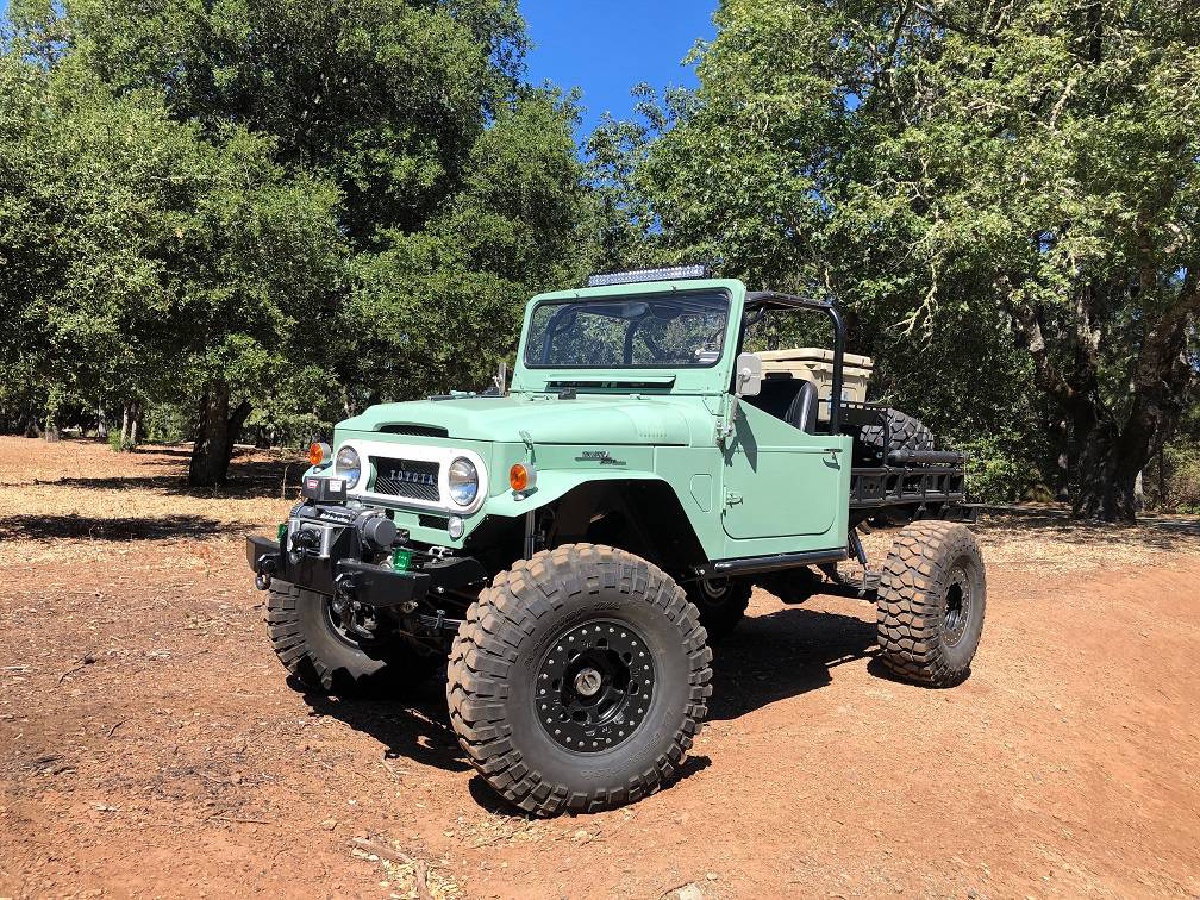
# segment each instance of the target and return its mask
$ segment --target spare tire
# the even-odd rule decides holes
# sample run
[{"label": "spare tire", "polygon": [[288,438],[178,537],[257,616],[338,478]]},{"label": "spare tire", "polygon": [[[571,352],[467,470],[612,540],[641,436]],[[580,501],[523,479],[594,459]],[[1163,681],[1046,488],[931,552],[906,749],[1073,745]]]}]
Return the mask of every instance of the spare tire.
[{"label": "spare tire", "polygon": [[920,421],[897,410],[889,408],[883,411],[885,425],[867,425],[862,427],[859,436],[859,455],[866,464],[883,465],[885,451],[909,450],[924,451],[934,449],[934,438],[932,432]]}]

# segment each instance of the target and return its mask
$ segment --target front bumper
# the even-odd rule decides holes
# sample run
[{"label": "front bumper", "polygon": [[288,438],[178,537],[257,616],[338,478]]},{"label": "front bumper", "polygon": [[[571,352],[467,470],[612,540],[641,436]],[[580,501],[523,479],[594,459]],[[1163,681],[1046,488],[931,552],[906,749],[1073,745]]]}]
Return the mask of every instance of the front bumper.
[{"label": "front bumper", "polygon": [[273,578],[325,595],[348,594],[360,603],[378,608],[398,607],[418,604],[425,599],[433,580],[429,574],[422,572],[399,572],[385,566],[372,564],[349,558],[322,558],[301,552],[282,552],[279,543],[263,537],[252,536],[247,538],[246,549],[247,560],[260,588],[266,588]]}]

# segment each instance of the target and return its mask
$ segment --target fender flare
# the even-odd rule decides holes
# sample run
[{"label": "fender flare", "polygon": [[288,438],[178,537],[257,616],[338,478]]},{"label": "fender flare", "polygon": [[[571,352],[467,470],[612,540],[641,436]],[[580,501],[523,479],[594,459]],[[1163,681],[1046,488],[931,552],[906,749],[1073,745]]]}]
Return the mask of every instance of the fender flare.
[{"label": "fender flare", "polygon": [[653,473],[639,470],[585,471],[538,471],[536,488],[518,500],[511,489],[497,496],[490,497],[482,509],[489,515],[517,518],[542,508],[560,499],[575,488],[591,483],[606,482],[646,481],[664,484],[674,492],[674,488],[662,477]]}]

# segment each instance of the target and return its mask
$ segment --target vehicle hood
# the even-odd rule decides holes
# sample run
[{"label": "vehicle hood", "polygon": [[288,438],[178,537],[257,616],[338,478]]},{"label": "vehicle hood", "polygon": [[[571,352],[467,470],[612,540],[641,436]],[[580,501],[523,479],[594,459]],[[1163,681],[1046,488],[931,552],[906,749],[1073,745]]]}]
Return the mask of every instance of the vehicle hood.
[{"label": "vehicle hood", "polygon": [[540,398],[512,396],[405,402],[376,406],[340,424],[339,429],[370,433],[407,425],[445,428],[451,439],[504,442],[522,442],[521,432],[526,432],[536,444],[689,444],[690,432],[684,403],[674,398],[631,398],[627,396],[581,396],[575,399]]}]

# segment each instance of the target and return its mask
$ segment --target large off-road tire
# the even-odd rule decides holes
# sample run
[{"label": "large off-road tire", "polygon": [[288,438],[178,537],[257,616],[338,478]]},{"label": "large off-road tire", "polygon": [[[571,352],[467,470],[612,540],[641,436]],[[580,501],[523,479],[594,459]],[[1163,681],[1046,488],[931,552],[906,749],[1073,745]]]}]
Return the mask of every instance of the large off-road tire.
[{"label": "large off-road tire", "polygon": [[276,579],[269,590],[266,617],[269,637],[278,658],[307,690],[348,694],[408,686],[424,680],[439,668],[444,659],[420,653],[397,640],[381,646],[368,648],[338,632],[329,611],[329,600],[327,596]]},{"label": "large off-road tire", "polygon": [[920,421],[897,410],[889,408],[884,410],[885,424],[863,426],[859,436],[863,452],[874,457],[876,462],[885,462],[882,458],[885,447],[885,437],[890,451],[905,450],[921,451],[934,449],[935,444],[932,432]]},{"label": "large off-road tire", "polygon": [[483,778],[505,798],[526,811],[541,815],[612,809],[657,791],[677,773],[706,715],[712,673],[705,631],[681,587],[654,565],[623,551],[599,545],[577,544],[542,552],[499,575],[471,606],[452,648],[447,694],[452,724],[466,753]]},{"label": "large off-road tire", "polygon": [[969,675],[971,663],[980,640],[986,612],[986,579],[982,554],[973,534],[964,525],[941,521],[921,521],[899,532],[882,571],[877,598],[877,637],[881,652],[880,659],[893,673],[914,682],[941,687],[957,684]]},{"label": "large off-road tire", "polygon": [[753,584],[745,579],[717,578],[691,583],[686,590],[688,599],[698,610],[701,624],[705,627],[710,642],[718,641],[728,636],[743,618],[750,602]]}]

